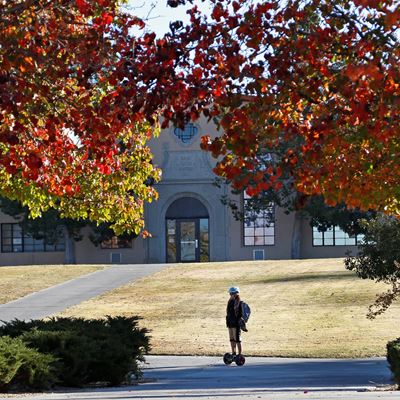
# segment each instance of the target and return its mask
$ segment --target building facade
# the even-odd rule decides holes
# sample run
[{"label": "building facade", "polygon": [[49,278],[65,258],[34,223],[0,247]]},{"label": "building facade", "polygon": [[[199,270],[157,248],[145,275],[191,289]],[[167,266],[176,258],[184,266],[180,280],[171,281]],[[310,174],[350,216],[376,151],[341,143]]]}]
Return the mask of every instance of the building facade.
[{"label": "building facade", "polygon": [[[281,209],[272,205],[269,209],[244,221],[239,221],[234,218],[231,211],[221,200],[222,196],[227,195],[237,202],[240,207],[244,207],[245,197],[231,195],[229,188],[225,186],[217,187],[212,169],[215,163],[210,154],[200,150],[200,139],[203,134],[217,135],[216,127],[201,119],[198,123],[190,123],[183,129],[171,127],[161,132],[160,136],[150,142],[154,157],[154,163],[162,169],[163,173],[162,181],[157,184],[159,199],[146,207],[145,212],[146,227],[153,237],[145,239],[139,237],[130,242],[113,240],[96,247],[89,239],[89,232],[84,232],[83,239],[75,244],[75,257],[77,263],[103,264],[116,263],[141,263],[237,261],[268,259],[290,259],[294,256],[293,248],[297,245],[296,258],[318,258],[343,257],[349,249],[354,255],[357,251],[357,242],[360,238],[350,237],[337,227],[322,233],[311,227],[308,221],[300,218],[294,213],[288,215]],[[49,245],[26,235],[12,217],[0,213],[1,234],[0,241],[0,265],[49,264],[63,263],[65,258],[65,244]]]}]

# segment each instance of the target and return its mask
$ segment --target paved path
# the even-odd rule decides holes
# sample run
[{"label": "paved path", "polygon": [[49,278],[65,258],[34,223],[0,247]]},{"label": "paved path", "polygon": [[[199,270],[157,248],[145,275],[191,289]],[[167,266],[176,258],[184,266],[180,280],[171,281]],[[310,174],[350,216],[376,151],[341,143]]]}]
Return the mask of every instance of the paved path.
[{"label": "paved path", "polygon": [[336,360],[328,359],[296,359],[249,357],[243,367],[225,366],[219,357],[188,357],[148,356],[143,379],[148,382],[133,386],[87,390],[80,390],[23,396],[27,400],[120,400],[139,399],[154,400],[169,399],[200,400],[204,399],[217,400],[254,400],[258,399],[279,400],[317,399],[322,400],[340,399],[345,400],[373,400],[400,399],[400,392],[376,390],[377,386],[383,388],[390,384],[390,376],[385,359]]},{"label": "paved path", "polygon": [[84,301],[127,283],[159,271],[169,266],[168,264],[133,264],[131,265],[116,265],[104,269],[57,285],[26,296],[20,299],[1,305],[0,306],[0,321],[9,321],[15,319],[26,320],[37,319],[52,315]]}]

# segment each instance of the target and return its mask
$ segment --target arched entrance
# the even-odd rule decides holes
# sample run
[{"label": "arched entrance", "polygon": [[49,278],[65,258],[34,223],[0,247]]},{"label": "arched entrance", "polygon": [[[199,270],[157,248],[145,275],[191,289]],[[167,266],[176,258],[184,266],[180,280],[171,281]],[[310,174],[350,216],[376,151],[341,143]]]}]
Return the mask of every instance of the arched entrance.
[{"label": "arched entrance", "polygon": [[205,262],[209,261],[209,217],[207,209],[199,200],[189,197],[183,197],[173,202],[169,207],[166,214],[166,244],[167,254],[166,256],[167,262]]}]

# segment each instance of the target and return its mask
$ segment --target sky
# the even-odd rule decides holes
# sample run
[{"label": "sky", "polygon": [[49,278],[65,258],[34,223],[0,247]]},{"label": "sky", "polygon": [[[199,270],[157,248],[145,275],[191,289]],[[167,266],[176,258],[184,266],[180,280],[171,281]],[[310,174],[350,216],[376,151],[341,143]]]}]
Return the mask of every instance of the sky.
[{"label": "sky", "polygon": [[[180,20],[184,22],[189,22],[189,18],[186,14],[186,10],[192,7],[192,5],[186,6],[180,6],[176,8],[167,7],[167,0],[129,0],[128,5],[130,11],[141,18],[148,18],[147,22],[150,30],[155,32],[157,36],[161,36],[169,31],[169,22],[171,21]],[[203,11],[206,10],[206,5],[200,1],[195,0],[194,4],[198,5],[199,9]]]}]

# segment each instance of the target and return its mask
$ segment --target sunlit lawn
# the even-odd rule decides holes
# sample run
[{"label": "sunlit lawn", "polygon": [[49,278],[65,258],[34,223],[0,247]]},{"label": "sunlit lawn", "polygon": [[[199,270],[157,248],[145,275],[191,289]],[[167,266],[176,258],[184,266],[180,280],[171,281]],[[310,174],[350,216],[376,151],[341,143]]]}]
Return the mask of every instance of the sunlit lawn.
[{"label": "sunlit lawn", "polygon": [[387,341],[400,336],[398,325],[400,306],[396,304],[382,316],[372,321],[366,318],[367,307],[374,301],[376,294],[386,287],[362,280],[344,269],[342,258],[312,260],[212,263],[175,265],[152,276],[122,287],[70,309],[62,315],[93,317],[103,317],[107,315],[139,315],[143,317],[141,324],[151,330],[153,354],[182,354],[217,355],[229,350],[225,318],[228,286],[240,285],[242,298],[248,302],[252,309],[252,315],[248,325],[249,333],[243,333],[243,346],[247,355],[294,357],[360,357],[384,355]]},{"label": "sunlit lawn", "polygon": [[69,280],[85,274],[100,270],[105,268],[105,266],[95,265],[39,265],[35,266],[12,266],[0,267],[0,304],[8,302],[40,290]]}]

